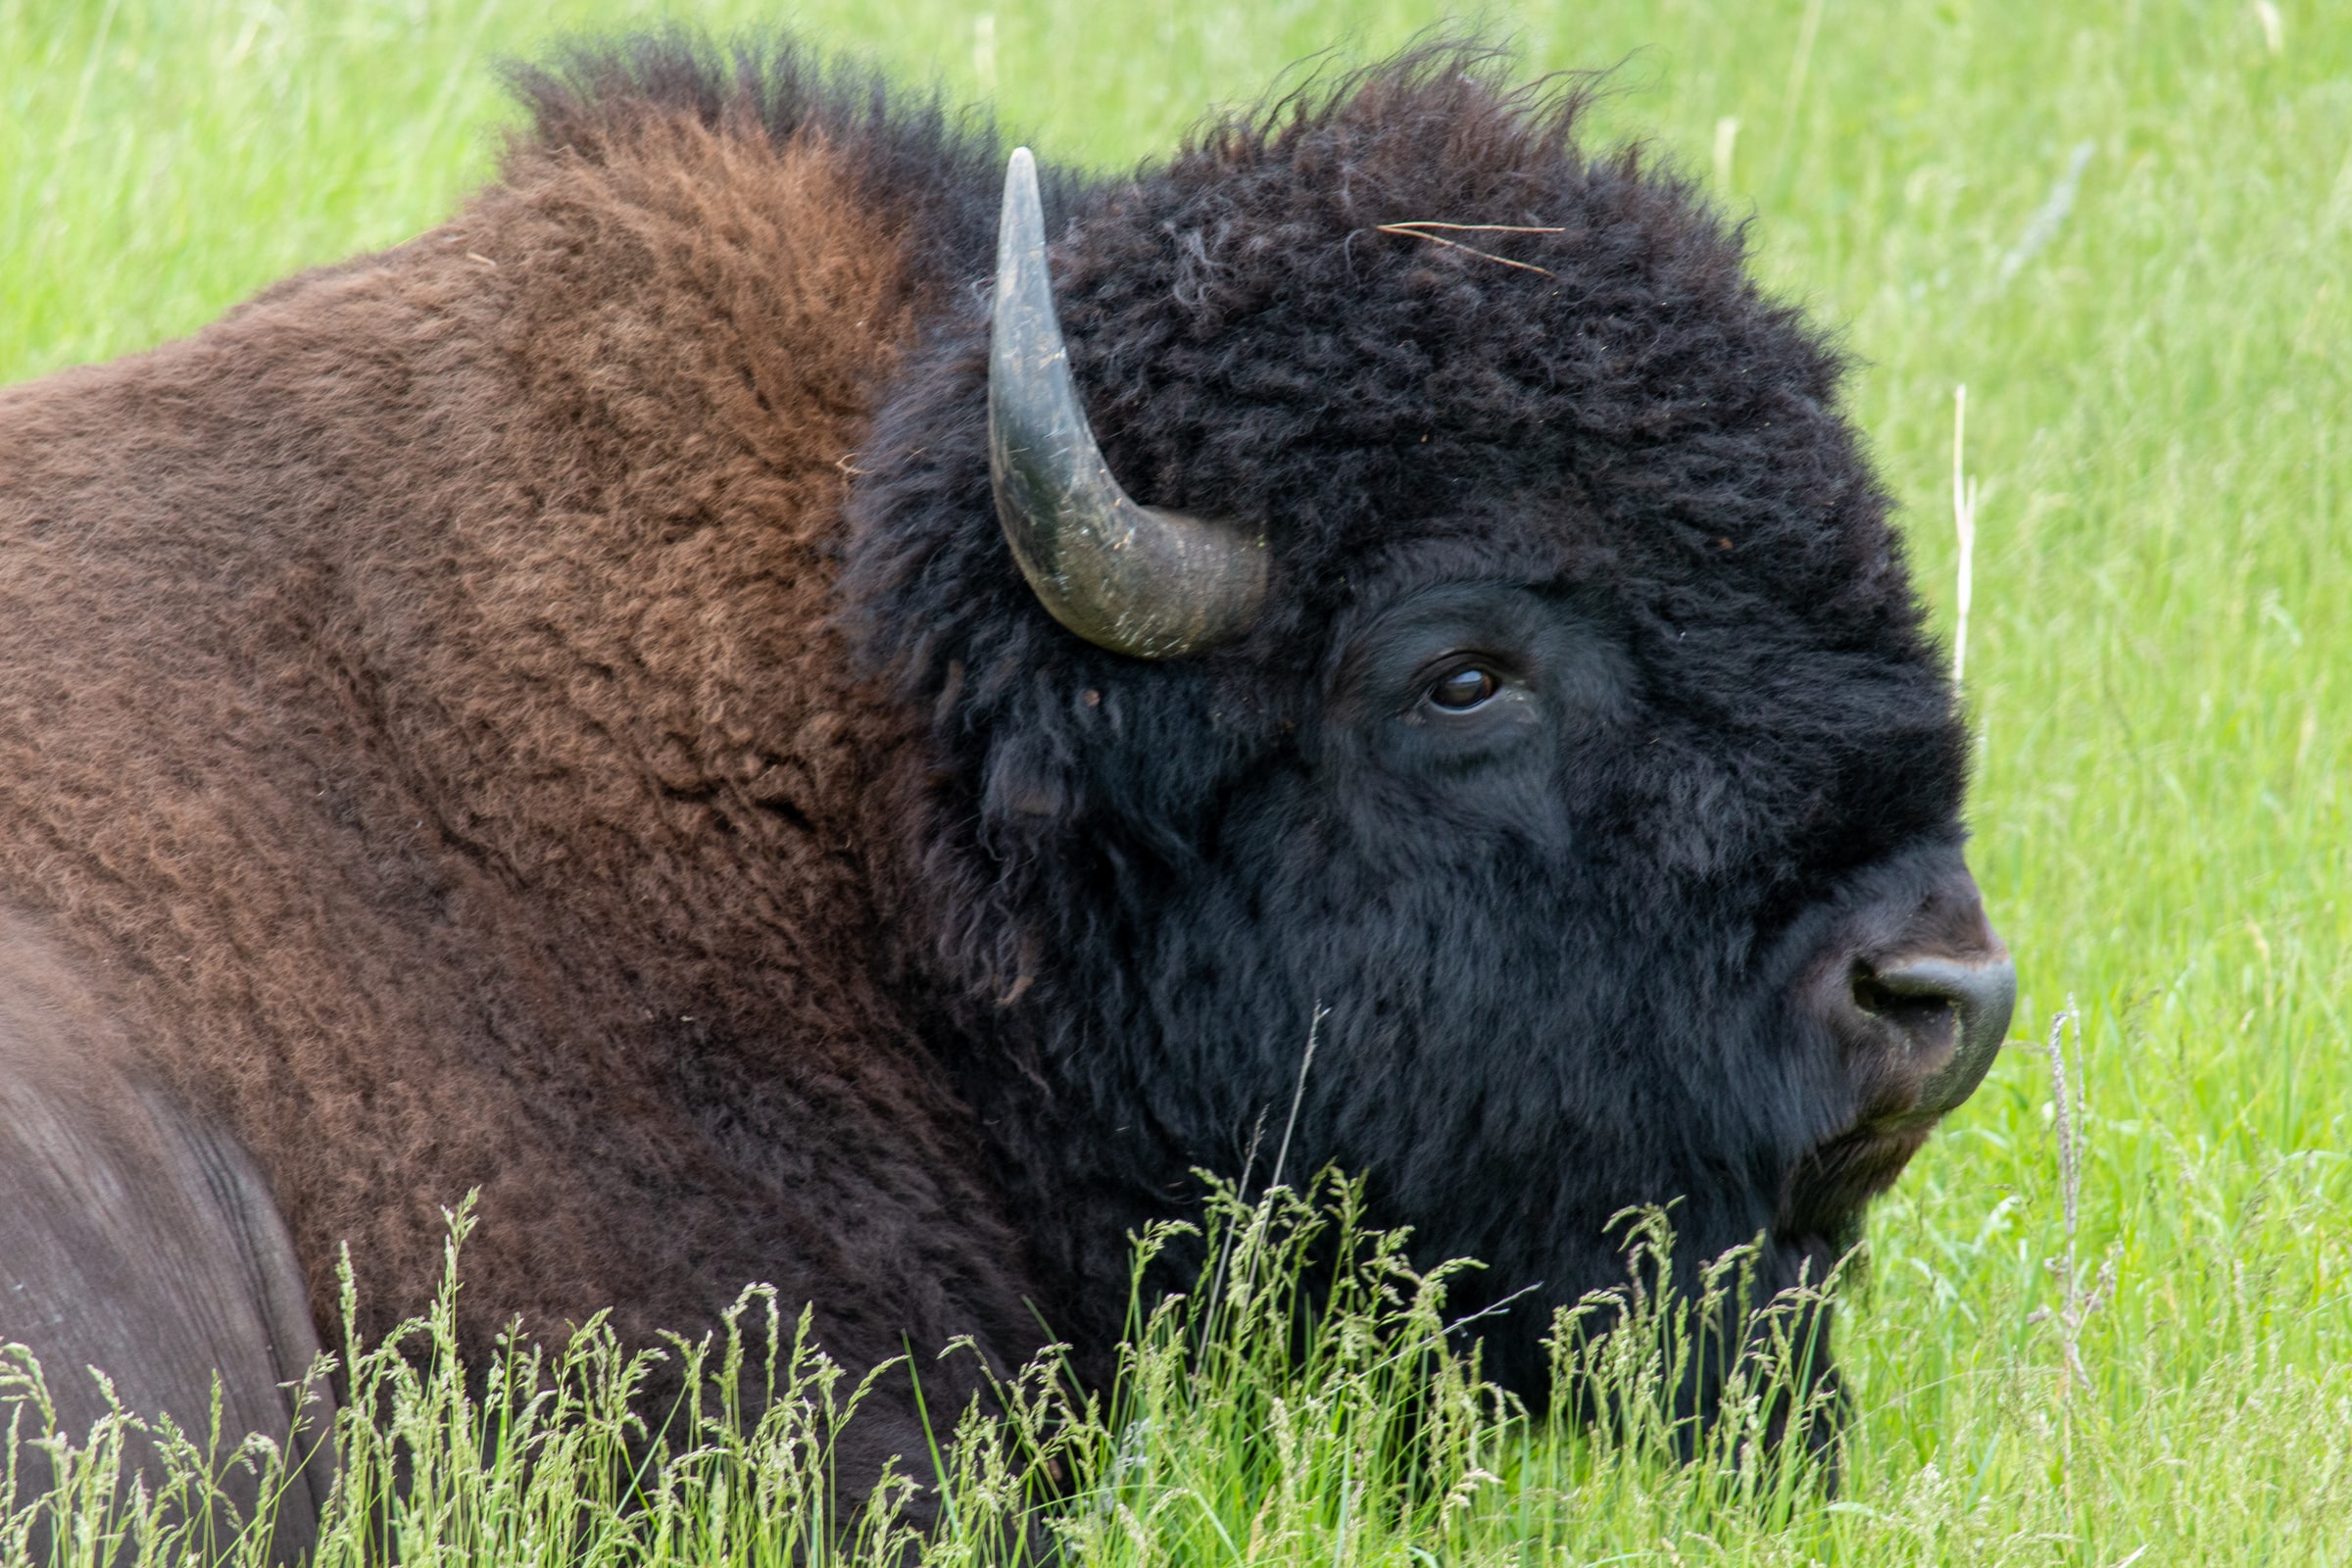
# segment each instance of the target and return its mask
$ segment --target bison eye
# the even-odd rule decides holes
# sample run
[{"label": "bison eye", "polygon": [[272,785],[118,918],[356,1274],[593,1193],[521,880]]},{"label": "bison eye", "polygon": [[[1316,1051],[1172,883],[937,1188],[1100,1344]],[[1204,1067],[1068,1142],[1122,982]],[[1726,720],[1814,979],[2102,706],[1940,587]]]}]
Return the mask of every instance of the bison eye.
[{"label": "bison eye", "polygon": [[1462,712],[1478,708],[1492,698],[1500,688],[1500,680],[1492,670],[1471,664],[1440,678],[1429,688],[1427,699],[1435,708],[1451,712]]}]

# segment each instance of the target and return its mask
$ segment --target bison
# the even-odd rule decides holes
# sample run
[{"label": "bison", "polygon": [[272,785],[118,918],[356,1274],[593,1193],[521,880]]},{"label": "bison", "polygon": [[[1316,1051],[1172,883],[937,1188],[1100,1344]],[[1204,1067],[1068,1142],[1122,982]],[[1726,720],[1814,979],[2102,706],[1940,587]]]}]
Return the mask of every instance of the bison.
[{"label": "bison", "polygon": [[[496,181],[420,238],[275,285],[187,340],[0,392],[0,1338],[112,1370],[128,1403],[197,1418],[220,1367],[232,1424],[280,1429],[350,1253],[368,1333],[419,1306],[439,1270],[445,1203],[479,1190],[463,1331],[478,1355],[510,1312],[545,1333],[608,1307],[629,1341],[707,1323],[752,1279],[813,1305],[824,1345],[853,1368],[962,1335],[1010,1364],[1054,1333],[1101,1378],[1126,1312],[1130,1233],[1198,1205],[1197,1168],[1239,1171],[1257,1128],[1297,1100],[1290,1169],[1342,1165],[1426,1257],[1478,1256],[1489,1370],[1540,1400],[1548,1307],[1620,1276],[1612,1215],[1667,1201],[1691,1255],[1761,1239],[1767,1288],[1824,1268],[2002,1039],[2015,982],[1962,859],[1966,734],[1823,333],[1749,278],[1740,229],[1641,150],[1581,151],[1577,82],[1517,83],[1493,52],[1441,42],[1210,123],[1164,163],[1111,178],[1004,157],[995,130],[782,44],[730,50],[669,36],[581,51],[515,78],[528,111]],[[904,1388],[851,1429],[856,1474],[924,1446]]]}]

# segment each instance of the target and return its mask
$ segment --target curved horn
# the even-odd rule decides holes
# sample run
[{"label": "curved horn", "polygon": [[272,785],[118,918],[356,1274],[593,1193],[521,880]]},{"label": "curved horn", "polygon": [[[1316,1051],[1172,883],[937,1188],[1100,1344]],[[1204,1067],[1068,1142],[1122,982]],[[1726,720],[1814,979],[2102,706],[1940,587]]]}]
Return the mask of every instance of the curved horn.
[{"label": "curved horn", "polygon": [[1026,147],[1010,155],[1001,219],[990,364],[989,408],[992,479],[997,513],[1013,555],[1034,593],[1058,622],[1087,641],[1120,654],[1154,659],[1183,655],[1232,639],[1249,628],[1268,581],[1265,544],[1227,525],[1134,503],[1109,471],[1096,444],[1074,386],[1053,302],[1034,159]]}]

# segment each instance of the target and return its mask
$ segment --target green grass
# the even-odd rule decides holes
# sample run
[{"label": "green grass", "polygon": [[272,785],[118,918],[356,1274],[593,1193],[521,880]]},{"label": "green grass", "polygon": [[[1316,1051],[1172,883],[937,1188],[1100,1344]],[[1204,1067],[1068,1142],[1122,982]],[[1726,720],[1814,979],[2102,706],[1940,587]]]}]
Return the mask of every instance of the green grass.
[{"label": "green grass", "polygon": [[[1073,1535],[1082,1561],[2123,1562],[2352,1561],[2352,18],[2333,0],[1597,0],[1494,13],[1536,69],[1627,62],[1602,118],[1712,179],[1752,224],[1763,275],[1843,327],[1861,361],[1852,406],[1901,498],[1925,593],[1950,618],[1954,386],[1968,385],[1967,469],[1982,482],[1967,691],[1982,737],[1973,859],[1994,915],[2021,958],[2021,1036],[1874,1217],[1872,1281],[1839,1328],[1860,1409],[1836,1503],[1724,1505],[1740,1472],[1674,1472],[1639,1444],[1544,1444],[1463,1414],[1455,1450],[1399,1472],[1373,1428],[1406,1385],[1293,1368],[1165,1390],[1152,1427],[1106,1425],[1062,1455],[1082,1483]],[[733,27],[773,8],[417,0],[0,0],[0,380],[136,348],[188,329],[281,273],[427,227],[487,173],[504,113],[490,67],[556,34],[676,13]],[[1154,155],[1206,104],[1251,98],[1287,61],[1333,44],[1377,51],[1440,14],[1436,6],[1278,0],[1247,6],[820,0],[794,12],[805,31],[964,96],[989,96],[1046,151],[1112,166]],[[2080,1327],[2080,1379],[2063,1346],[2065,1225],[2042,1029],[2070,996],[2081,1002],[2086,1077],[2079,1250],[2085,1281],[2111,1262],[2114,1289]],[[735,1521],[730,1539],[615,1527],[614,1553],[730,1561],[783,1550],[737,1488],[702,1517]],[[941,1553],[973,1549],[1013,1504],[999,1494]],[[1427,1484],[1488,1470],[1448,1511]]]}]

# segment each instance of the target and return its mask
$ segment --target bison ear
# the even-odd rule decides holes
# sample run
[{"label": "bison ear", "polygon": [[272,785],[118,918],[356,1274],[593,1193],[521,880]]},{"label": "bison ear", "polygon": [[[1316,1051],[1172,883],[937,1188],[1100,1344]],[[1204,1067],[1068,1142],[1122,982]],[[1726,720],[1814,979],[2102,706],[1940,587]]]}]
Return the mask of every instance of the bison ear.
[{"label": "bison ear", "polygon": [[996,509],[1015,561],[1043,607],[1066,628],[1102,648],[1138,658],[1160,659],[1196,652],[1237,638],[1249,628],[1265,592],[1268,574],[1265,542],[1233,526],[1138,504],[1129,498],[1103,462],[1075,390],[1052,295],[1035,164],[1028,148],[1012,152],[1004,194],[992,324],[989,394],[991,470]]}]

